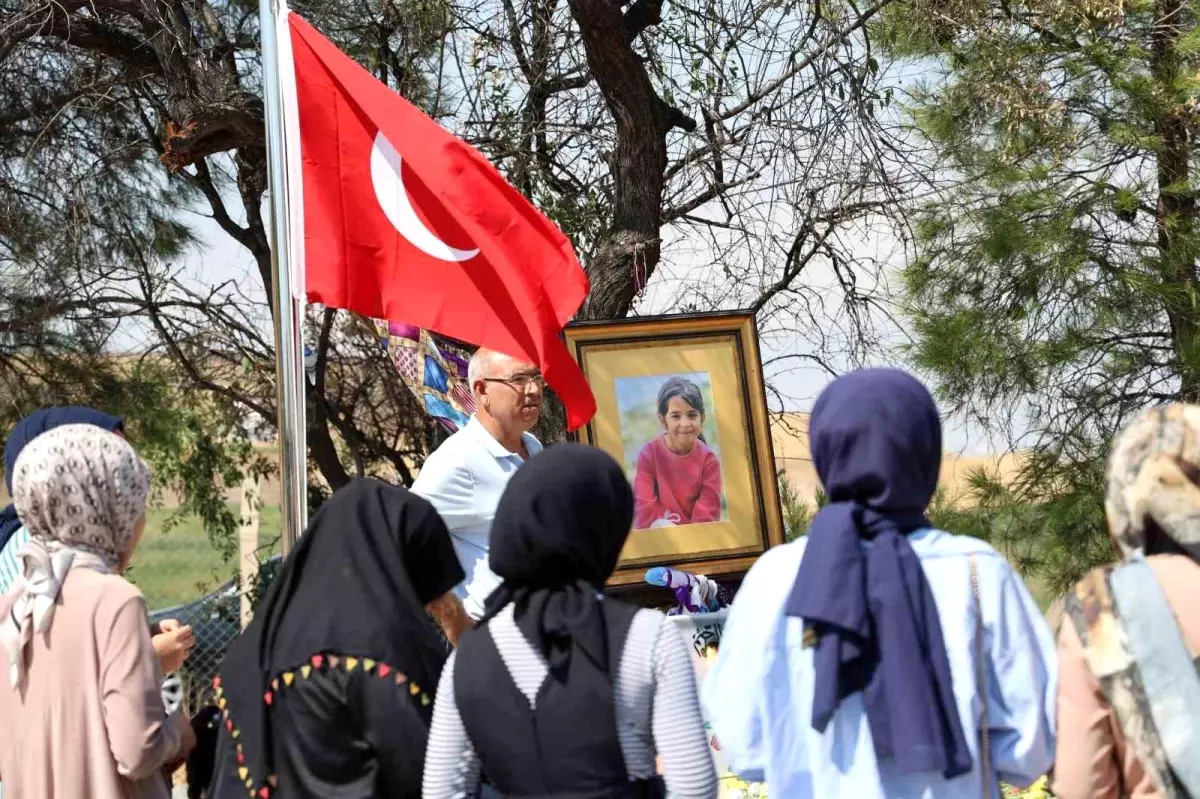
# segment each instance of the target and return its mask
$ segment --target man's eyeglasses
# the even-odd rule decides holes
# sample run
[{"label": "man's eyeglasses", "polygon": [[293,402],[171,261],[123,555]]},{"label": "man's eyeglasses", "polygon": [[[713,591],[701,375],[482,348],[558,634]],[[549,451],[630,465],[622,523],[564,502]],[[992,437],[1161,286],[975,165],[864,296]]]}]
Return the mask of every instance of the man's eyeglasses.
[{"label": "man's eyeglasses", "polygon": [[546,387],[546,381],[543,375],[539,374],[520,374],[505,378],[484,378],[484,382],[493,382],[506,384],[519,391],[525,392],[529,391],[530,387],[535,385],[542,390]]}]

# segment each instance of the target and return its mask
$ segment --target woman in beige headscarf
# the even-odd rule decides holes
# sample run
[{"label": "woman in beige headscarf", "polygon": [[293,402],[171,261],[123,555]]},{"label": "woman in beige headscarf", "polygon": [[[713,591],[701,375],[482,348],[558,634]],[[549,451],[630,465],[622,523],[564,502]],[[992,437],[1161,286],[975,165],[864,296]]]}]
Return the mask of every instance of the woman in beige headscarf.
[{"label": "woman in beige headscarf", "polygon": [[121,577],[144,531],[146,501],[150,487],[150,470],[122,437],[90,425],[64,425],[41,435],[24,448],[14,468],[13,492],[16,508],[32,539],[21,549],[22,572],[13,588],[0,601],[0,651],[8,673],[0,676],[0,716],[6,728],[0,739],[0,775],[7,795],[24,799],[165,799],[171,794],[161,769],[183,758],[192,733],[185,717],[166,714],[159,691],[161,672],[150,637],[145,602],[138,589]]},{"label": "woman in beige headscarf", "polygon": [[1111,535],[1124,556],[1120,566],[1092,571],[1069,594],[1059,636],[1058,738],[1054,790],[1061,799],[1108,799],[1112,797],[1200,797],[1200,681],[1194,663],[1200,639],[1200,406],[1173,404],[1146,410],[1115,438],[1108,467],[1106,510]]}]

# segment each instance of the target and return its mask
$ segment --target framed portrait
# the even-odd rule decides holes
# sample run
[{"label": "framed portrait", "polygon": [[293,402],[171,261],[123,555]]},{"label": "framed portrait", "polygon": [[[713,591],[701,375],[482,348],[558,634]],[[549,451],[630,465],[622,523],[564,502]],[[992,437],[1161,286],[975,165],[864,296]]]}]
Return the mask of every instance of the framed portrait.
[{"label": "framed portrait", "polygon": [[587,378],[597,402],[597,415],[577,433],[579,441],[602,448],[623,465],[635,492],[635,525],[610,585],[640,584],[647,567],[668,565],[711,576],[741,576],[761,553],[784,539],[756,328],[752,313],[718,313],[569,324],[565,331],[566,343]]}]

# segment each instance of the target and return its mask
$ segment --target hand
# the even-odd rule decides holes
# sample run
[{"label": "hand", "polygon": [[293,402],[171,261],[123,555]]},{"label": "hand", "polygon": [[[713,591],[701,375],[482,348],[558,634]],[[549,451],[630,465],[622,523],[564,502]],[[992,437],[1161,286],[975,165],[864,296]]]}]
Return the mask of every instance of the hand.
[{"label": "hand", "polygon": [[457,647],[458,641],[462,633],[474,626],[474,622],[470,619],[460,599],[452,592],[448,592],[442,596],[426,605],[426,609],[435,617],[452,646]]},{"label": "hand", "polygon": [[165,620],[159,624],[162,632],[152,638],[157,657],[164,673],[171,673],[179,669],[187,659],[195,644],[195,640],[192,628],[186,625],[182,625],[176,620]]},{"label": "hand", "polygon": [[178,619],[164,619],[159,622],[158,625],[160,633],[174,632],[184,626]]}]

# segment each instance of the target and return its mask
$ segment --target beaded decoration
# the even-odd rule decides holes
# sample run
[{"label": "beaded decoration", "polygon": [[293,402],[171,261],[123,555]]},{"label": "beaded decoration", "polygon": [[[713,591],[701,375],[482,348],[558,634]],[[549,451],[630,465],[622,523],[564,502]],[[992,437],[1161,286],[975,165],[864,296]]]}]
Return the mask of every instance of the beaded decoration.
[{"label": "beaded decoration", "polygon": [[[272,706],[280,691],[292,686],[297,679],[308,680],[314,674],[329,670],[343,670],[349,674],[359,669],[380,679],[390,680],[398,687],[407,684],[409,695],[423,707],[428,707],[432,701],[431,697],[401,671],[387,664],[372,659],[328,654],[315,654],[308,662],[293,670],[284,672],[271,681],[270,688],[263,696],[263,701],[268,707]],[[273,774],[267,776],[265,783],[256,783],[249,773],[242,744],[238,740],[240,733],[229,712],[228,703],[218,674],[212,682],[218,708],[224,725],[235,745],[238,775],[247,788],[250,799],[270,799],[278,783],[277,776]]]}]

